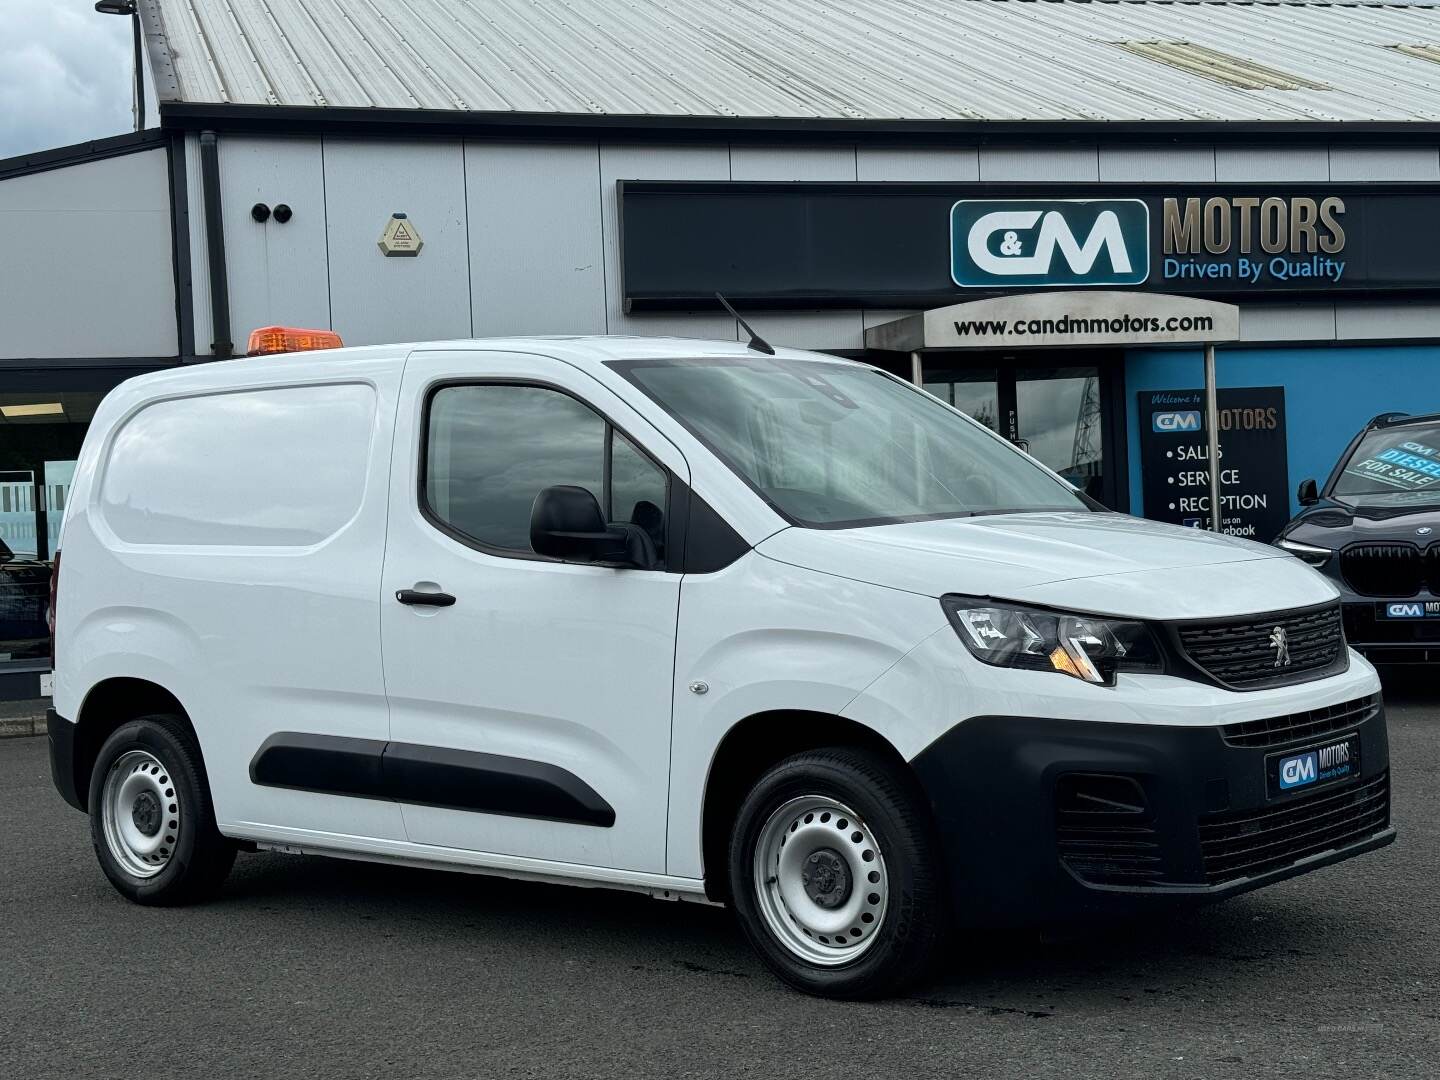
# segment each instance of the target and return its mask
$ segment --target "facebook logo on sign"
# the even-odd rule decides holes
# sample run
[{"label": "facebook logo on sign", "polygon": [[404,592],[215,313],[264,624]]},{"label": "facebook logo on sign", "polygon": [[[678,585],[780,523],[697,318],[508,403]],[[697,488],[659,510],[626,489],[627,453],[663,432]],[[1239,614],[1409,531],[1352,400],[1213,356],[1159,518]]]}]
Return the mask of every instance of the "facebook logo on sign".
[{"label": "facebook logo on sign", "polygon": [[1174,433],[1200,431],[1201,425],[1201,413],[1196,410],[1184,410],[1186,411],[1157,412],[1152,415],[1152,427],[1155,432],[1166,433]]},{"label": "facebook logo on sign", "polygon": [[1281,760],[1279,771],[1279,786],[1283,791],[1315,782],[1317,778],[1318,765],[1316,752],[1312,751]]}]

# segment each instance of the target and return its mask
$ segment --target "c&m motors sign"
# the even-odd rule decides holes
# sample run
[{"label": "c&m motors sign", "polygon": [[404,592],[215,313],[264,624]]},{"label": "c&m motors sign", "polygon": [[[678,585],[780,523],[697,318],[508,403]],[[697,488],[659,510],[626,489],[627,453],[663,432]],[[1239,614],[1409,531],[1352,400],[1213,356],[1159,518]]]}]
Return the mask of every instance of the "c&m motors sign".
[{"label": "c&m motors sign", "polygon": [[1000,289],[1021,287],[1134,286],[1149,278],[1149,211],[1145,202],[1135,199],[1055,200],[958,200],[950,210],[952,278],[962,288]]},{"label": "c&m motors sign", "polygon": [[[994,290],[1021,287],[1108,287],[1149,283],[1160,289],[1228,284],[1234,290],[1257,290],[1295,284],[1340,284],[1350,265],[1346,252],[1346,200],[1341,197],[1218,195],[1138,199],[1064,199],[960,200],[950,210],[952,280],[962,288]],[[1151,203],[1156,212],[1152,233]]]},{"label": "c&m motors sign", "polygon": [[629,310],[710,310],[717,290],[742,307],[812,309],[928,309],[988,295],[1111,290],[1199,297],[1227,301],[1296,296],[1316,298],[1440,295],[1440,183],[1350,183],[1032,183],[645,181],[618,180],[624,302]]}]

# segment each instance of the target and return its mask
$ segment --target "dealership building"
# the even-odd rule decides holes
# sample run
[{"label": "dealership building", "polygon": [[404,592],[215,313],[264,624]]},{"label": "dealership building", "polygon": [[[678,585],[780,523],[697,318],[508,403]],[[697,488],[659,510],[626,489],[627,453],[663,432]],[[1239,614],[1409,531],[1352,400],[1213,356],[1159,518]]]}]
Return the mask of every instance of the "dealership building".
[{"label": "dealership building", "polygon": [[43,585],[79,444],[100,397],[136,372],[243,356],[250,330],[271,324],[336,330],[348,344],[520,334],[624,334],[736,339],[738,326],[713,297],[719,291],[770,341],[865,360],[921,382],[1115,509],[1193,525],[1210,523],[1202,349],[1216,346],[1223,527],[1268,541],[1289,516],[1299,480],[1324,477],[1354,432],[1377,413],[1440,411],[1440,12],[1434,2],[1076,2],[1072,0],[800,0],[723,5],[702,0],[430,0],[346,5],[339,0],[135,0],[145,79],[145,131],[0,162],[0,539],[11,554],[0,577],[0,697],[33,696],[48,662],[43,639]]}]

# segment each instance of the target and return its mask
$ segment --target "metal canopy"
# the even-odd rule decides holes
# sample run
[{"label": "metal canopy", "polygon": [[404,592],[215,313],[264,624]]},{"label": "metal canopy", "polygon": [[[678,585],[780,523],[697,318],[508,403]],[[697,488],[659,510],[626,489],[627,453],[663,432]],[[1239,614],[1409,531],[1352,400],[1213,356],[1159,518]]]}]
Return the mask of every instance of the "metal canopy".
[{"label": "metal canopy", "polygon": [[1119,291],[1061,291],[1021,293],[957,304],[917,313],[866,329],[865,347],[879,350],[912,353],[930,349],[949,349],[1206,344],[1234,341],[1239,338],[1239,309],[1235,305],[1180,296]]}]

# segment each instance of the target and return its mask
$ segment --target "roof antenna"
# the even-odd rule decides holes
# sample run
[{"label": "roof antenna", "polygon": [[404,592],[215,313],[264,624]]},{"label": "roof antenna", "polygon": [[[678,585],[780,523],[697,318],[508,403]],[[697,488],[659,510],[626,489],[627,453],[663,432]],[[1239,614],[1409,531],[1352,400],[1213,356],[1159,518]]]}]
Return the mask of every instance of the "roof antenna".
[{"label": "roof antenna", "polygon": [[757,334],[725,298],[719,291],[714,293],[717,300],[750,336],[747,348],[769,355],[775,355],[775,349]]}]

